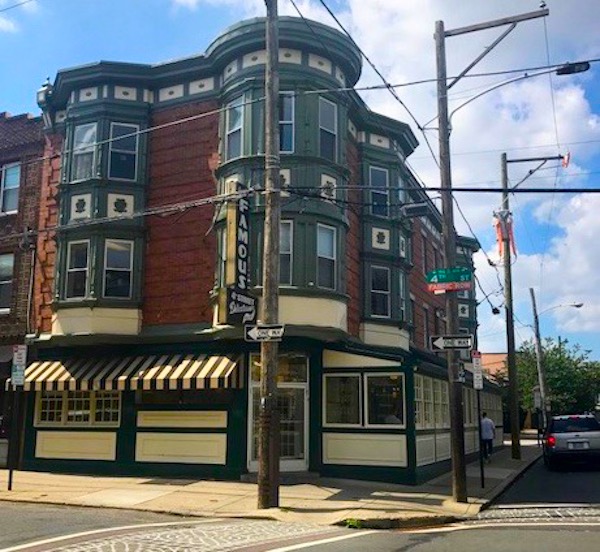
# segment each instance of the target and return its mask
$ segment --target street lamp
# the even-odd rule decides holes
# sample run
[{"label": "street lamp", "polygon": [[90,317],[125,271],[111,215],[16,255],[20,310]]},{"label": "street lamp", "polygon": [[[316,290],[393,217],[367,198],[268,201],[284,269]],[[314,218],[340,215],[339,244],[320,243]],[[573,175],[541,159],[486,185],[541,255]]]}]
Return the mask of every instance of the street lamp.
[{"label": "street lamp", "polygon": [[530,287],[530,292],[532,303],[534,322],[535,350],[536,354],[536,362],[542,410],[543,423],[544,429],[547,425],[548,418],[551,412],[551,404],[550,399],[546,385],[545,375],[543,363],[541,342],[539,326],[539,316],[557,308],[566,307],[581,308],[584,304],[580,302],[574,303],[556,305],[545,309],[539,313],[537,312],[534,289]]}]

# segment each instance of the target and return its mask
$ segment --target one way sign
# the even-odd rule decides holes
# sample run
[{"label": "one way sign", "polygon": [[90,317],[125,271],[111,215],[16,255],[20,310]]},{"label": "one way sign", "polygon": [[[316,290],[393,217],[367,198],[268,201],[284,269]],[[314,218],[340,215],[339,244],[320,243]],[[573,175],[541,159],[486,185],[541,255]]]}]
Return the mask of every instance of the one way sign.
[{"label": "one way sign", "polygon": [[433,336],[430,337],[430,348],[434,351],[457,349],[472,349],[473,335],[462,334],[460,335],[455,335]]},{"label": "one way sign", "polygon": [[244,325],[244,337],[245,341],[253,342],[274,341],[281,341],[284,331],[285,326],[283,324],[277,325],[271,324],[273,325]]}]

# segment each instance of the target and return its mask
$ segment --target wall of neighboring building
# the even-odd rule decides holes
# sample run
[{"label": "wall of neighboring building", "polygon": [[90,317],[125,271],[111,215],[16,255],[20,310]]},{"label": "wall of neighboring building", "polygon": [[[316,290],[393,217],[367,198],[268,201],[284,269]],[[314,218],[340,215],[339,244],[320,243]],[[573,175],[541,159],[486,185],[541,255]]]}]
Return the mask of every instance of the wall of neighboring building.
[{"label": "wall of neighboring building", "polygon": [[[349,297],[348,308],[348,333],[358,338],[362,308],[361,264],[360,255],[362,237],[358,205],[360,201],[361,194],[358,189],[348,189],[348,200],[351,206],[348,210],[349,227],[346,237],[346,250],[347,254],[345,267],[347,291]],[[361,171],[359,154],[356,142],[349,138],[347,146],[347,156],[350,172],[349,185],[354,186],[359,185]]]},{"label": "wall of neighboring building", "polygon": [[[216,257],[216,237],[211,228],[215,206],[209,204],[162,216],[148,217],[146,221],[147,237],[145,252],[143,325],[205,322],[210,323],[212,314],[209,294],[214,285],[214,264]],[[216,184],[209,166],[209,158],[218,152],[218,135],[219,113],[213,114],[151,132],[149,143],[149,182],[147,208],[151,209],[215,196]],[[217,101],[204,101],[157,111],[152,118],[152,126],[159,126],[215,110],[218,106]]]},{"label": "wall of neighboring building", "polygon": [[[0,113],[0,169],[7,177],[7,167],[13,167],[18,174],[18,206],[16,212],[8,204],[8,197],[1,188],[4,197],[0,199],[0,255],[14,255],[12,286],[11,296],[8,304],[0,307],[0,344],[22,343],[25,334],[28,330],[27,323],[31,275],[32,256],[30,244],[24,238],[23,232],[29,229],[34,232],[37,227],[41,172],[41,164],[38,160],[43,154],[42,120],[28,114],[12,116],[6,113]],[[4,206],[1,199],[5,200]]]}]

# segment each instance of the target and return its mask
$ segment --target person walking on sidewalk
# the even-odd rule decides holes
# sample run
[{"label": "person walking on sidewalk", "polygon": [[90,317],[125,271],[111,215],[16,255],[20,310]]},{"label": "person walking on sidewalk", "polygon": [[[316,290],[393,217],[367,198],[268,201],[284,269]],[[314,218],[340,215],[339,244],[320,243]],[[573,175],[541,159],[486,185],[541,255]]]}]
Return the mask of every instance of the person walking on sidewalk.
[{"label": "person walking on sidewalk", "polygon": [[489,464],[493,450],[493,443],[495,438],[496,430],[494,421],[487,417],[487,413],[483,412],[482,416],[481,425],[481,434],[483,450],[483,454],[485,459]]}]

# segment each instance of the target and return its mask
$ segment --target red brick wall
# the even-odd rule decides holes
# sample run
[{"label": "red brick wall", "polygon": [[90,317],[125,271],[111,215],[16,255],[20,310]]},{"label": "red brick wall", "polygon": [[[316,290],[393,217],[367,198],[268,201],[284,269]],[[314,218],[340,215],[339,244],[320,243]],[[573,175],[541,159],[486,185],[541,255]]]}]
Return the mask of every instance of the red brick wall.
[{"label": "red brick wall", "polygon": [[[210,322],[212,317],[209,293],[213,287],[216,256],[216,240],[214,232],[207,234],[213,217],[214,207],[208,204],[164,217],[156,216],[146,218],[146,246],[144,264],[143,325]],[[210,158],[218,149],[218,113],[152,132],[149,138],[149,184],[147,194],[147,207],[151,208],[213,196],[217,191],[208,163]],[[215,101],[190,104],[156,112],[151,122],[151,126],[162,125],[177,120],[213,110],[219,106]]]},{"label": "red brick wall", "polygon": [[413,231],[411,239],[413,268],[409,276],[409,290],[414,298],[413,324],[415,328],[413,344],[419,348],[424,348],[424,312],[423,305],[428,305],[429,319],[428,334],[433,335],[436,331],[435,327],[436,309],[445,309],[445,295],[436,295],[428,291],[423,270],[423,231],[427,237],[426,242],[427,265],[429,270],[440,267],[436,266],[436,260],[434,256],[434,246],[441,252],[441,244],[432,238],[418,218],[413,218]]},{"label": "red brick wall", "polygon": [[54,135],[47,138],[44,154],[45,159],[42,165],[42,182],[40,192],[39,227],[40,231],[37,240],[37,258],[34,282],[34,296],[33,309],[36,327],[41,333],[51,332],[52,308],[51,304],[53,298],[56,260],[56,232],[49,230],[56,227],[58,220],[57,188],[60,180],[62,139],[59,135]]},{"label": "red brick wall", "polygon": [[20,343],[29,329],[27,325],[32,253],[23,240],[23,232],[26,228],[37,230],[37,224],[41,175],[41,164],[38,160],[42,157],[44,145],[41,119],[27,114],[12,117],[6,113],[0,113],[0,166],[21,161],[21,170],[18,213],[0,217],[0,253],[13,253],[15,257],[13,277],[13,293],[10,313],[0,315],[0,344]]},{"label": "red brick wall", "polygon": [[[358,189],[349,189],[348,194],[348,216],[350,225],[346,238],[346,277],[347,293],[349,297],[348,310],[348,333],[356,337],[359,336],[360,319],[362,307],[362,294],[360,261],[361,241],[361,225],[359,213],[361,201],[361,195]],[[354,141],[349,138],[347,150],[347,160],[350,171],[349,186],[356,186],[360,185],[360,159],[358,149]]]}]

